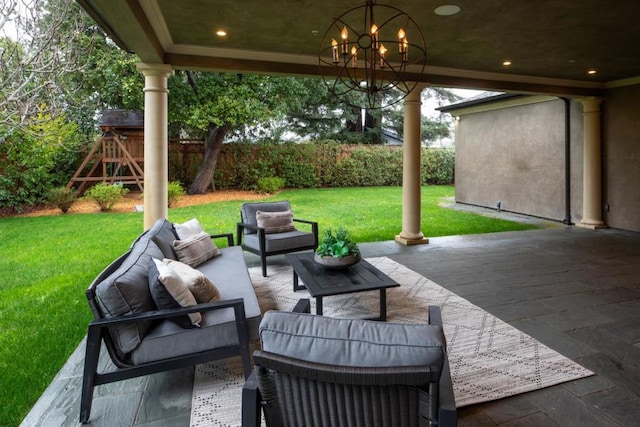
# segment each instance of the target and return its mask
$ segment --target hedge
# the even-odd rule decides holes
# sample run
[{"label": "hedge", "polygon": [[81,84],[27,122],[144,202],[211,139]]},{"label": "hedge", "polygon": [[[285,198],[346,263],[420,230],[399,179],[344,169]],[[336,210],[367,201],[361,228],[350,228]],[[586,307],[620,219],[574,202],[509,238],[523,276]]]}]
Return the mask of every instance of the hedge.
[{"label": "hedge", "polygon": [[[299,144],[291,143],[229,143],[222,146],[215,174],[215,184],[217,189],[234,188],[248,190],[258,190],[258,183],[261,178],[275,177],[284,179],[286,188],[346,187],[369,186],[397,186],[402,184],[402,147],[382,145],[344,145],[329,141],[328,142]],[[423,184],[452,184],[454,180],[454,148],[423,148],[421,159],[421,178]],[[172,146],[169,153],[169,180],[178,180],[187,186],[195,178],[202,156],[203,146],[191,144],[187,151],[184,147]]]}]

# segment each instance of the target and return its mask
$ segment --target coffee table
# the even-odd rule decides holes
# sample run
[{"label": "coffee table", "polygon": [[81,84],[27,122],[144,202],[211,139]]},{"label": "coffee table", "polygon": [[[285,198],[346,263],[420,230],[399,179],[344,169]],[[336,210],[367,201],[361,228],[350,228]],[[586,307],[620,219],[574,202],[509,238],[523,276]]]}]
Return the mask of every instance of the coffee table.
[{"label": "coffee table", "polygon": [[[314,253],[310,252],[287,254],[286,258],[293,268],[293,292],[306,288],[312,297],[316,298],[316,315],[323,315],[323,297],[376,290],[380,291],[380,315],[372,320],[386,321],[387,304],[386,299],[386,288],[401,286],[364,259],[358,263],[343,269],[330,269],[317,264],[314,260]],[[304,286],[299,285],[300,279],[304,282]]]}]

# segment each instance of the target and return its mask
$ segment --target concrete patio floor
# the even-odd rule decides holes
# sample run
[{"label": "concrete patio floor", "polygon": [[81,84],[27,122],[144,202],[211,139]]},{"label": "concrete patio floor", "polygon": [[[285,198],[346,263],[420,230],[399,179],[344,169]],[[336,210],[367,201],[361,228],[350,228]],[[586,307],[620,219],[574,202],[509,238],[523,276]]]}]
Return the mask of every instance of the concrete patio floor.
[{"label": "concrete patio floor", "polygon": [[[406,247],[392,241],[359,245],[364,256],[387,256],[436,282],[595,372],[594,376],[492,402],[460,408],[459,426],[639,426],[640,419],[640,233],[608,229],[595,231],[572,227],[557,226],[540,230],[432,238],[430,244]],[[95,426],[189,426],[193,369],[183,369],[96,387],[90,423]],[[24,426],[70,426],[78,424],[79,402],[84,343],[81,344],[23,422]],[[249,266],[259,265],[256,256],[245,254]],[[284,257],[273,257],[269,263],[284,263]]]}]

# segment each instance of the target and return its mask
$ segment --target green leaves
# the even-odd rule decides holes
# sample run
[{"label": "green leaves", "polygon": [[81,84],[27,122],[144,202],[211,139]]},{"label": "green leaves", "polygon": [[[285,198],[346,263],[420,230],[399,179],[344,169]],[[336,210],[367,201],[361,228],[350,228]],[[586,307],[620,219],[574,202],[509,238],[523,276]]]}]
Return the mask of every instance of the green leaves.
[{"label": "green leaves", "polygon": [[356,255],[360,253],[356,243],[350,240],[348,231],[341,224],[334,236],[331,228],[326,229],[323,235],[322,240],[317,249],[316,252],[319,256],[329,256],[338,258],[350,255]]}]

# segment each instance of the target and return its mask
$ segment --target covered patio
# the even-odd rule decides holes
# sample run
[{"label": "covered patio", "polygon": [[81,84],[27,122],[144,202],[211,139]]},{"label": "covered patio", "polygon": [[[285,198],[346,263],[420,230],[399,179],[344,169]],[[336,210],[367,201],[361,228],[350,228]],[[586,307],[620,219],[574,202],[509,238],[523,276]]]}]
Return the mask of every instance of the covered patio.
[{"label": "covered patio", "polygon": [[[636,426],[640,411],[640,269],[640,235],[636,232],[610,229],[595,231],[574,227],[559,226],[541,230],[433,238],[429,245],[404,246],[392,241],[360,245],[365,257],[386,256],[418,272],[528,334],[555,350],[595,372],[594,376],[491,402],[468,406],[459,410],[459,426],[529,425],[534,426]],[[91,426],[189,426],[193,383],[193,368],[162,373],[97,387],[92,411]],[[84,341],[24,421],[23,426],[46,425],[68,426],[77,425],[84,353]],[[246,253],[248,266],[260,266],[258,257]],[[273,262],[286,262],[283,258]]]},{"label": "covered patio", "polygon": [[[624,149],[623,160],[638,159],[640,129],[635,111],[640,107],[640,30],[640,4],[631,1],[541,2],[492,0],[488,2],[458,1],[459,13],[446,17],[433,12],[442,3],[429,0],[425,2],[398,1],[390,2],[409,13],[419,24],[427,40],[427,67],[424,75],[408,70],[404,78],[420,82],[404,102],[405,125],[402,229],[394,240],[362,245],[363,256],[387,256],[445,287],[595,372],[594,376],[497,401],[461,408],[458,425],[546,425],[615,426],[636,424],[640,413],[640,236],[638,168],[620,170],[610,163],[611,153]],[[419,170],[415,162],[419,147],[420,90],[429,85],[568,97],[581,106],[583,143],[582,182],[573,189],[582,195],[575,226],[563,226],[535,231],[432,238],[427,246],[420,214]],[[296,2],[281,0],[266,3],[254,1],[76,0],[121,47],[138,55],[145,80],[145,168],[144,229],[167,214],[167,79],[175,69],[196,69],[240,73],[319,76],[317,32],[323,33],[335,16],[363,1]],[[189,426],[193,369],[153,375],[97,388],[91,419],[92,425]],[[83,342],[25,420],[23,425],[77,425],[84,346]],[[607,229],[607,216],[603,204],[607,198],[620,201],[614,208],[617,229]],[[609,100],[617,102],[614,116],[608,113],[606,107]],[[257,265],[257,258],[246,254],[249,266]],[[225,29],[227,37],[214,34]]]}]

